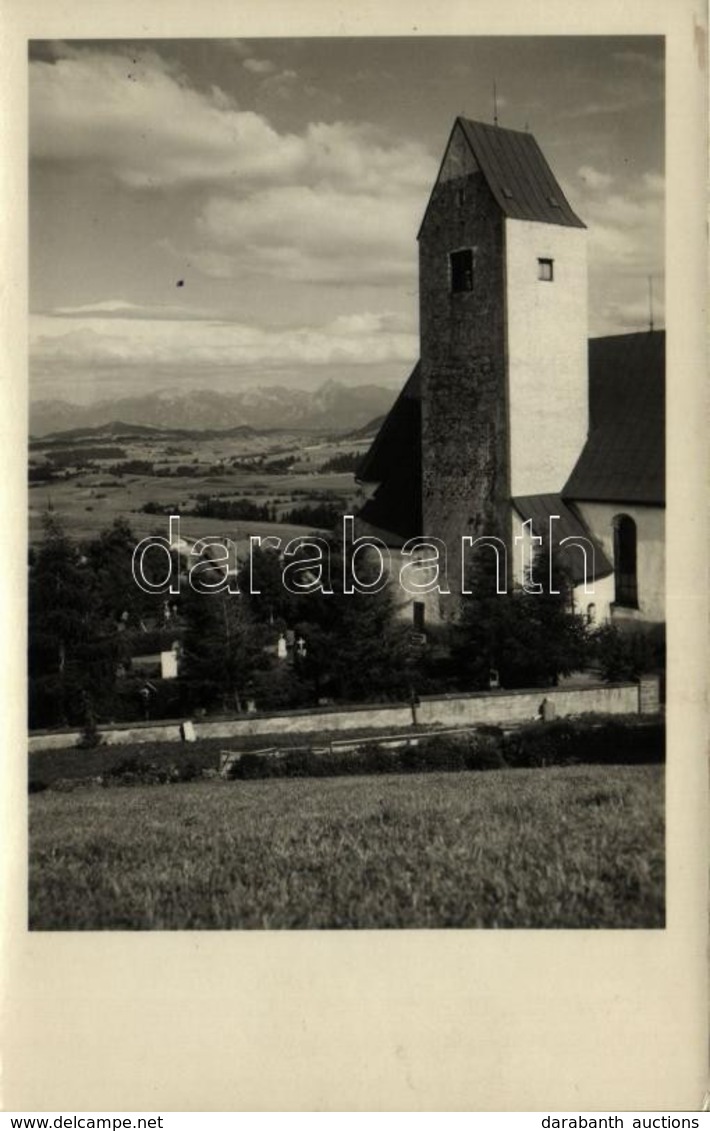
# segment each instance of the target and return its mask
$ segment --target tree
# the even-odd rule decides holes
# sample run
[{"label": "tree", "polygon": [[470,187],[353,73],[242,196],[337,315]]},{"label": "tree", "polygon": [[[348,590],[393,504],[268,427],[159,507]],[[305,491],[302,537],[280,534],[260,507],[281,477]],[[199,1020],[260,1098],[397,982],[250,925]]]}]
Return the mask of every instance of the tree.
[{"label": "tree", "polygon": [[468,580],[471,594],[464,596],[460,620],[456,631],[455,650],[459,665],[469,685],[483,690],[488,687],[492,670],[497,672],[503,687],[555,685],[559,677],[583,666],[589,655],[590,647],[583,619],[571,611],[571,578],[557,556],[553,555],[551,563],[549,549],[544,545],[534,559],[530,580],[542,586],[542,592],[530,592],[517,585],[500,594],[496,590],[496,559],[488,547],[481,547],[472,564]]},{"label": "tree", "polygon": [[251,550],[251,559],[244,562],[238,574],[239,588],[254,620],[271,624],[280,620],[287,622],[297,618],[296,609],[297,598],[283,585],[282,576],[283,566],[278,552],[272,548],[263,549],[255,545]]},{"label": "tree", "polygon": [[49,513],[44,516],[44,539],[30,568],[29,583],[29,619],[28,656],[30,700],[30,724],[35,726],[85,722],[96,701],[110,692],[114,684],[117,653],[117,636],[114,624],[103,615],[95,576],[87,560],[68,536],[57,516]]},{"label": "tree", "polygon": [[[313,682],[315,692],[340,700],[361,701],[406,695],[408,682],[406,671],[408,629],[395,621],[391,580],[378,591],[362,592],[356,587],[353,593],[346,588],[342,544],[334,538],[329,542],[332,592],[305,595],[297,599],[297,632],[306,641],[306,658],[302,666],[304,675]],[[358,575],[361,583],[373,582],[377,576],[373,562],[358,558]],[[348,571],[348,582],[353,579]]]},{"label": "tree", "polygon": [[[407,686],[405,671],[407,630],[395,622],[390,581],[378,592],[346,592],[342,541],[319,534],[320,543],[327,543],[328,570],[324,565],[323,591],[294,593],[283,582],[283,564],[276,551],[255,549],[253,557],[254,588],[260,593],[246,599],[256,619],[290,628],[305,642],[305,655],[294,654],[294,667],[298,680],[298,694],[309,689],[313,701],[325,696],[335,699],[358,701],[405,694]],[[361,583],[375,578],[373,563],[359,559],[357,568]],[[250,568],[245,563],[239,581],[241,593],[248,594]],[[311,560],[312,549],[306,538],[303,550],[304,559]]]},{"label": "tree", "polygon": [[624,681],[638,678],[642,673],[663,670],[665,664],[665,642],[662,634],[659,635],[658,628],[629,630],[613,624],[606,624],[595,630],[592,636],[595,657],[602,679],[606,682]]},{"label": "tree", "polygon": [[[245,694],[254,672],[268,663],[263,647],[263,631],[256,625],[247,608],[243,596],[224,592],[198,593],[191,589],[186,591],[181,607],[185,622],[185,631],[181,667],[181,680],[189,706],[208,708],[217,705],[226,711],[242,712]],[[203,582],[210,578],[206,572],[200,576]]]},{"label": "tree", "polygon": [[[109,527],[100,532],[98,536],[83,543],[81,550],[94,576],[101,615],[116,622],[127,612],[129,623],[137,624],[149,615],[160,616],[164,602],[164,596],[146,593],[136,583],[132,569],[133,555],[138,539],[124,516],[118,516]],[[156,580],[160,579],[160,571],[165,571],[165,563],[162,555],[158,555],[158,563],[148,557],[145,566],[147,577]]]}]

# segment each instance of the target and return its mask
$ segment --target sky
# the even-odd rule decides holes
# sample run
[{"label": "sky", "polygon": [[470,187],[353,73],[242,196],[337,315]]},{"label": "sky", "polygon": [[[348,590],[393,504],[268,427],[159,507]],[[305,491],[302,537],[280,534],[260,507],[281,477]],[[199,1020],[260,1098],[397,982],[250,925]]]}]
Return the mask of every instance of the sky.
[{"label": "sky", "polygon": [[492,122],[494,80],[500,126],[532,131],[574,209],[588,226],[590,337],[648,328],[650,275],[653,279],[654,323],[663,326],[664,57],[661,37],[457,37],[233,39],[34,42],[30,44],[30,391],[33,399],[63,399],[83,403],[153,390],[230,389],[274,385],[316,388],[327,380],[400,387],[418,356],[417,232],[456,115]]}]

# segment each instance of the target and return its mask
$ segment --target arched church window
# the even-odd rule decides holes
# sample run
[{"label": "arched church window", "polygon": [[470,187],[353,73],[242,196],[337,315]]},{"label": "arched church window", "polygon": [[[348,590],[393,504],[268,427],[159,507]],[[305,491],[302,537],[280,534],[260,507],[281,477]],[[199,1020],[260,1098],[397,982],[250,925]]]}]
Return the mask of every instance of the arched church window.
[{"label": "arched church window", "polygon": [[635,521],[629,515],[617,515],[614,520],[614,564],[615,586],[615,605],[631,608],[638,608],[637,557],[637,530]]}]

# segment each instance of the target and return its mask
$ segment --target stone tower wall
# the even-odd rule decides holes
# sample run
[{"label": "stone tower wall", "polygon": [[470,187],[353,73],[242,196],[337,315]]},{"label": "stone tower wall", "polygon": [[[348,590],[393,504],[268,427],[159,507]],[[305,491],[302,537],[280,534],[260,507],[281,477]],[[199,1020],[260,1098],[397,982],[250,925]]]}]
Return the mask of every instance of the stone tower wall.
[{"label": "stone tower wall", "polygon": [[[422,394],[422,481],[424,534],[442,539],[447,544],[451,592],[460,591],[461,537],[493,535],[508,539],[509,492],[505,338],[505,233],[503,216],[480,172],[440,180],[434,190],[420,236],[420,323]],[[473,251],[472,290],[451,293],[449,252],[467,248]]]}]

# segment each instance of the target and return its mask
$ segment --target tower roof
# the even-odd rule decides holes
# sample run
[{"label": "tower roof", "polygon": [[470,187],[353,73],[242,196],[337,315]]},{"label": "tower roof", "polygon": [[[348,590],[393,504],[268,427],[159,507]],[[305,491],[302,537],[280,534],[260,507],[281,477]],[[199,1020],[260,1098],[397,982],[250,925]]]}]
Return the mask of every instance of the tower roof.
[{"label": "tower roof", "polygon": [[449,142],[459,128],[476,164],[501,210],[509,218],[580,228],[587,227],[573,211],[534,137],[530,133],[511,130],[459,117],[455,122]]}]

